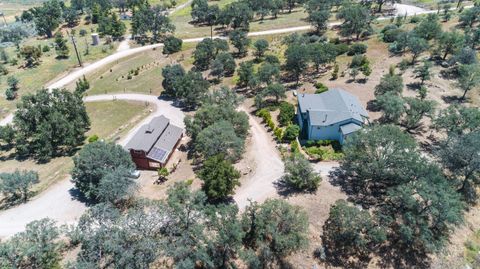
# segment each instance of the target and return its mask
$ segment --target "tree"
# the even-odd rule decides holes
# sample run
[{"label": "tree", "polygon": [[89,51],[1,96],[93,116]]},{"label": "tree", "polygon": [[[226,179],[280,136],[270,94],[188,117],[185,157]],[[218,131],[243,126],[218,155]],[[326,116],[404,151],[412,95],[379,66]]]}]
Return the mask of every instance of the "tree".
[{"label": "tree", "polygon": [[58,58],[68,58],[69,56],[69,49],[67,45],[67,40],[63,38],[63,34],[61,32],[57,32],[55,35],[55,48]]},{"label": "tree", "polygon": [[199,178],[203,181],[202,189],[210,200],[214,201],[223,200],[234,193],[235,187],[240,186],[239,177],[240,179],[240,172],[234,168],[230,161],[225,160],[223,156],[219,155],[210,157],[204,162],[202,168],[198,174]]},{"label": "tree", "polygon": [[231,41],[233,45],[237,50],[238,55],[242,57],[247,54],[248,48],[249,44],[250,46],[251,41],[247,36],[246,32],[242,30],[235,30],[229,33],[230,42]]},{"label": "tree", "polygon": [[354,267],[366,267],[371,258],[371,254],[382,242],[386,240],[386,233],[375,221],[368,211],[358,209],[357,207],[350,205],[344,200],[337,200],[330,208],[329,217],[322,228],[324,232],[322,238],[323,246],[326,252],[326,261],[334,266],[345,267],[356,266]]},{"label": "tree", "polygon": [[405,103],[404,98],[391,92],[387,92],[386,94],[380,95],[376,98],[376,104],[382,112],[381,122],[385,123],[391,123],[398,124],[405,111],[405,106],[404,108]]},{"label": "tree", "polygon": [[51,38],[54,30],[58,28],[62,19],[62,9],[59,0],[50,0],[43,3],[42,6],[33,8],[29,11],[32,13],[35,24],[36,29],[39,35],[47,35],[47,38]]},{"label": "tree", "polygon": [[240,63],[238,73],[239,78],[238,81],[238,85],[241,87],[247,87],[251,89],[255,88],[258,84],[259,82],[256,75],[254,71],[253,63],[250,61],[246,61],[248,62],[244,62]]},{"label": "tree", "polygon": [[295,116],[295,107],[291,104],[287,102],[284,102],[280,103],[280,110],[278,118],[280,125],[285,126],[289,125],[293,120]]},{"label": "tree", "polygon": [[288,126],[287,127],[284,134],[283,139],[287,141],[292,141],[296,139],[299,135],[300,131],[300,127],[298,125],[292,124]]},{"label": "tree", "polygon": [[172,96],[176,96],[177,93],[175,87],[175,81],[179,78],[183,77],[186,73],[183,67],[179,64],[172,64],[174,65],[169,65],[165,66],[162,70],[162,78],[163,76],[162,86],[164,89],[164,94]]},{"label": "tree", "polygon": [[0,266],[3,268],[60,268],[62,242],[60,239],[60,233],[53,220],[44,218],[44,219],[34,221],[27,224],[25,231],[18,233],[8,240],[4,241],[0,243]]},{"label": "tree", "polygon": [[468,9],[464,9],[460,15],[459,17],[459,21],[463,26],[467,26],[471,28],[472,28],[475,23],[479,20],[480,8],[480,7],[476,6],[473,7]]},{"label": "tree", "polygon": [[414,29],[414,34],[418,37],[426,40],[430,40],[438,38],[442,33],[442,29],[437,14],[428,14]]},{"label": "tree", "polygon": [[165,54],[172,54],[180,51],[181,50],[183,41],[180,39],[173,36],[169,36],[165,39],[164,44],[164,45],[162,53]]},{"label": "tree", "polygon": [[449,170],[451,177],[455,180],[458,192],[462,194],[464,200],[471,204],[475,204],[477,200],[477,196],[476,187],[479,183],[480,175],[480,158],[478,158],[480,151],[480,131],[477,130],[463,135],[452,135],[448,140],[443,142],[437,154],[440,158],[441,162],[445,168]]},{"label": "tree", "polygon": [[307,66],[308,54],[304,52],[308,49],[303,45],[293,43],[293,44],[289,45],[285,53],[286,61],[285,66],[286,70],[290,72],[295,80],[297,85],[298,85],[301,74],[306,70]]},{"label": "tree", "polygon": [[278,83],[274,83],[267,86],[263,93],[266,96],[271,96],[275,97],[275,102],[278,104],[281,98],[286,98],[285,89],[285,88],[282,84]]},{"label": "tree", "polygon": [[40,62],[40,58],[42,54],[40,48],[33,46],[26,45],[28,46],[23,46],[20,51],[20,55],[25,58],[25,66],[28,67],[32,67],[38,65]]},{"label": "tree", "polygon": [[84,75],[83,78],[82,78],[77,81],[76,80],[76,85],[74,93],[78,96],[83,96],[84,93],[90,88],[90,84]]},{"label": "tree", "polygon": [[403,82],[402,77],[396,74],[392,73],[389,73],[384,75],[381,79],[379,84],[375,87],[375,95],[378,99],[378,96],[385,94],[389,92],[400,96],[403,90]]},{"label": "tree", "polygon": [[[230,96],[219,99],[215,98],[216,99],[214,103],[208,102],[203,105],[196,113],[194,117],[189,116],[185,117],[186,132],[195,142],[195,140],[201,131],[217,122],[224,121],[228,121],[233,126],[235,134],[240,138],[245,139],[248,133],[249,128],[248,117],[246,113],[236,111],[237,104],[233,104],[231,102],[238,103],[238,97],[234,96]],[[213,93],[219,93],[217,92],[225,93],[225,87],[224,90],[218,90]],[[228,100],[230,99],[236,99],[234,100]]]},{"label": "tree", "polygon": [[472,64],[470,65],[460,65],[458,69],[458,73],[459,73],[457,85],[464,91],[462,96],[461,99],[465,99],[467,92],[477,87],[480,83],[480,66],[477,64]]},{"label": "tree", "polygon": [[160,41],[162,36],[168,33],[173,33],[175,30],[175,25],[171,22],[170,18],[165,15],[165,9],[160,6],[154,6],[152,9],[152,19],[150,27],[150,31],[152,32],[152,38],[154,42],[158,42]]},{"label": "tree", "polygon": [[21,171],[17,169],[12,173],[0,173],[0,191],[7,197],[9,197],[14,200],[21,200],[22,202],[26,202],[28,198],[29,194],[29,190],[31,186],[39,182],[38,173],[34,171],[30,171],[24,170]]},{"label": "tree", "polygon": [[445,32],[441,34],[439,38],[438,43],[439,48],[443,53],[442,60],[443,58],[444,61],[449,54],[454,54],[464,46],[465,37],[463,35],[456,31],[451,31],[453,32]]},{"label": "tree", "polygon": [[310,11],[309,9],[308,21],[314,26],[317,33],[322,33],[326,31],[328,27],[328,21],[330,17],[331,14],[329,9],[319,9],[321,10],[316,10]]},{"label": "tree", "polygon": [[80,11],[82,14],[85,7],[86,3],[85,2],[87,1],[83,0],[72,0],[71,3],[71,8],[75,10]]},{"label": "tree", "polygon": [[411,171],[414,163],[416,164],[419,158],[415,142],[410,136],[397,127],[392,125],[378,125],[363,129],[347,139],[342,149],[345,155],[344,160],[340,163],[339,175],[342,180],[341,186],[350,192],[354,201],[367,206],[378,203],[384,200],[386,195],[385,188],[398,185],[411,180],[411,176],[416,175]]},{"label": "tree", "polygon": [[267,62],[263,62],[258,69],[257,74],[259,83],[260,82],[265,82],[267,86],[268,85],[272,84],[273,82],[278,80],[280,76],[280,68],[279,64],[274,64]]},{"label": "tree", "polygon": [[72,8],[65,8],[63,12],[63,17],[64,19],[67,23],[68,27],[72,28],[76,26],[78,24],[79,20],[79,16],[76,9]]},{"label": "tree", "polygon": [[208,81],[203,78],[201,73],[192,71],[190,71],[183,76],[181,76],[174,80],[175,95],[183,104],[185,106],[189,108],[194,108],[200,105],[208,91],[210,84]]},{"label": "tree", "polygon": [[336,58],[337,54],[336,53],[335,45],[330,43],[313,43],[308,46],[308,54],[309,58],[314,64],[318,73],[320,66],[330,63],[334,62]]},{"label": "tree", "polygon": [[[122,195],[128,193],[126,190],[132,186],[132,181],[128,178],[135,167],[128,152],[118,145],[97,141],[86,145],[79,151],[78,155],[73,157],[74,167],[71,173],[72,181],[78,189],[88,199],[95,201],[106,201],[111,200],[120,199],[124,196],[116,196],[117,194]],[[119,183],[114,187],[116,179]]]},{"label": "tree", "polygon": [[401,1],[399,0],[375,0],[375,2],[377,5],[377,11],[378,13],[382,11],[382,8],[385,3],[389,2],[393,4],[398,3]]},{"label": "tree", "polygon": [[265,53],[268,49],[269,45],[268,41],[264,39],[259,39],[255,41],[253,45],[255,49],[255,50],[254,54],[257,60],[263,57]]},{"label": "tree", "polygon": [[285,169],[284,174],[280,180],[280,183],[285,185],[286,187],[291,188],[297,191],[316,191],[322,179],[320,175],[314,171],[312,166],[308,160],[302,155],[298,153],[293,153],[288,157],[284,161],[285,165]]},{"label": "tree", "polygon": [[205,39],[204,39],[196,45],[196,49],[193,53],[194,63],[193,63],[196,69],[200,71],[204,71],[207,70],[211,62],[215,58],[216,54],[215,45],[214,41],[211,39],[207,38]]},{"label": "tree", "polygon": [[411,54],[412,52],[412,64],[415,64],[416,60],[418,56],[429,48],[429,45],[426,39],[421,38],[413,36],[410,36],[407,42],[408,49],[409,47]]},{"label": "tree", "polygon": [[116,14],[117,13],[111,13],[111,14],[100,17],[98,25],[98,32],[102,35],[107,35],[111,36],[114,40],[118,40],[122,38],[123,38],[124,35],[126,31],[126,27],[124,23],[120,20]]},{"label": "tree", "polygon": [[18,91],[19,87],[19,81],[17,77],[16,79],[16,77],[12,75],[7,78],[7,84],[11,90]]},{"label": "tree", "polygon": [[211,75],[216,76],[220,79],[221,77],[226,76],[231,76],[234,74],[236,66],[235,60],[231,54],[227,52],[220,52],[212,63],[211,66],[212,66]]},{"label": "tree", "polygon": [[0,141],[4,141],[2,142],[6,145],[0,146],[0,149],[5,148],[8,150],[9,149],[13,147],[13,144],[15,136],[15,131],[12,127],[11,125],[7,125],[3,126],[0,126]]},{"label": "tree", "polygon": [[437,116],[434,120],[434,125],[437,130],[445,130],[449,137],[460,136],[480,129],[480,110],[475,107],[467,107],[459,105],[451,105],[445,109],[440,111]]},{"label": "tree", "polygon": [[241,156],[244,150],[244,139],[238,136],[235,132],[234,126],[230,122],[223,120],[216,122],[199,132],[195,140],[194,145],[195,151],[202,155],[205,159],[220,154],[224,156],[226,160],[234,161],[238,160]]},{"label": "tree", "polygon": [[102,177],[98,185],[97,190],[97,194],[95,199],[102,202],[108,202],[113,204],[117,204],[132,197],[134,192],[136,189],[136,185],[133,179],[131,174],[132,172],[131,168],[119,167],[114,170],[106,172]]},{"label": "tree", "polygon": [[244,244],[247,249],[251,254],[250,258],[246,262],[251,265],[257,265],[257,268],[269,268],[270,266],[283,260],[283,258],[304,248],[308,243],[308,219],[307,215],[300,207],[289,205],[286,201],[278,199],[270,199],[259,205],[253,202],[247,207],[242,215],[241,223],[245,233]]},{"label": "tree", "polygon": [[429,61],[424,60],[426,61],[423,61],[423,65],[418,67],[414,70],[415,78],[420,78],[421,80],[421,81],[420,85],[424,85],[424,82],[431,79],[431,72],[430,67],[431,69],[432,65]]},{"label": "tree", "polygon": [[192,1],[191,6],[192,11],[191,12],[191,16],[194,22],[198,23],[202,23],[205,22],[208,15],[208,1],[206,0],[196,0]]},{"label": "tree", "polygon": [[83,102],[79,96],[65,90],[54,89],[50,93],[47,89],[37,90],[36,94],[28,94],[23,96],[20,103],[17,104],[17,109],[13,120],[16,133],[15,138],[15,145],[18,157],[23,157],[32,156],[39,161],[47,161],[59,154],[63,154],[68,153],[82,143],[85,138],[84,134],[90,126],[90,122]]},{"label": "tree", "polygon": [[342,7],[337,14],[337,19],[343,19],[344,21],[340,26],[340,34],[343,36],[355,36],[355,39],[358,40],[361,34],[362,34],[371,30],[370,22],[371,20],[369,11],[366,7],[359,4],[347,4],[342,6]]},{"label": "tree", "polygon": [[233,29],[239,29],[248,30],[250,21],[253,19],[253,11],[249,5],[245,2],[241,1],[239,2],[235,2],[228,4],[220,14],[221,20],[223,20],[222,24],[227,25],[231,25]]},{"label": "tree", "polygon": [[420,125],[420,121],[426,116],[430,117],[435,113],[435,108],[436,102],[429,100],[423,100],[418,98],[412,97],[405,97],[404,99],[406,102],[407,107],[405,110],[405,117],[402,122],[402,125],[409,131],[418,128]]}]

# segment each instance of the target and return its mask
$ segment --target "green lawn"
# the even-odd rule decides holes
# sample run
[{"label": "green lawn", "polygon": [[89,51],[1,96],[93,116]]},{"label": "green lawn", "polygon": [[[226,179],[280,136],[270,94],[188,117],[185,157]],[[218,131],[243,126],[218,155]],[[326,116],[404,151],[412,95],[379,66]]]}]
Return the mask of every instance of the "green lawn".
[{"label": "green lawn", "polygon": [[[139,122],[148,115],[148,108],[142,103],[137,103],[122,101],[117,101],[113,102],[103,102],[87,103],[86,108],[91,120],[91,130],[87,131],[87,135],[97,134],[102,138],[109,141],[113,141],[126,134],[135,124]],[[5,172],[12,172],[16,169],[21,169],[34,170],[38,172],[40,177],[40,183],[36,185],[33,190],[39,192],[56,182],[65,178],[68,174],[73,166],[72,157],[58,157],[45,164],[39,164],[32,160],[19,161],[8,157],[8,153],[0,152],[0,171]]]}]

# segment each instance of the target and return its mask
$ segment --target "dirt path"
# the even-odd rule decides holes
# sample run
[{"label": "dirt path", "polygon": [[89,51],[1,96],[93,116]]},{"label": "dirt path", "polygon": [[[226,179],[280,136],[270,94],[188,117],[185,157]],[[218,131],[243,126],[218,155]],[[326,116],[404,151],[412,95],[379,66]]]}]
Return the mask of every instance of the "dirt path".
[{"label": "dirt path", "polygon": [[[58,225],[67,224],[74,224],[87,208],[82,202],[75,200],[71,193],[74,186],[67,177],[66,179],[52,186],[26,203],[4,211],[0,211],[0,238],[10,237],[16,233],[24,230],[26,224],[32,221],[48,217],[56,221]],[[127,100],[145,102],[155,104],[157,109],[130,131],[118,144],[124,146],[141,126],[156,116],[163,115],[167,116],[175,124],[183,127],[183,122],[184,114],[180,109],[173,106],[170,101],[159,100],[156,96],[137,94],[119,94],[115,95],[106,95],[90,96],[85,98],[85,102],[105,101],[116,100]]]},{"label": "dirt path", "polygon": [[426,9],[419,7],[411,5],[401,4],[396,3],[395,5],[394,3],[395,13],[398,16],[408,15],[406,16],[412,16],[416,14],[421,14],[427,11]]},{"label": "dirt path", "polygon": [[247,153],[254,161],[255,172],[243,181],[241,186],[235,190],[234,200],[236,201],[240,209],[243,209],[247,205],[249,200],[261,202],[270,197],[275,197],[277,194],[274,183],[277,180],[283,175],[284,166],[279,153],[275,147],[275,143],[264,127],[252,116],[247,112],[249,116],[250,131],[252,140],[251,151]]}]

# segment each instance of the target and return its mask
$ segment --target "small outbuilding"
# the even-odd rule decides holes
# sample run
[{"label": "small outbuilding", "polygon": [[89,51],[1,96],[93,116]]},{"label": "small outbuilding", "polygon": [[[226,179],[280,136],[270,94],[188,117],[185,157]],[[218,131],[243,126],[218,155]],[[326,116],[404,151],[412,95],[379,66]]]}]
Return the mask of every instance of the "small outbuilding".
[{"label": "small outbuilding", "polygon": [[298,94],[298,107],[297,116],[299,124],[301,128],[303,137],[309,140],[338,140],[342,145],[347,136],[362,128],[363,124],[368,120],[368,114],[361,104],[357,97],[341,89],[334,89],[318,94]]},{"label": "small outbuilding", "polygon": [[132,158],[138,169],[156,170],[165,166],[178,145],[183,135],[183,129],[170,123],[170,120],[162,115],[158,117],[153,118],[150,123],[143,125],[124,148],[130,152]]}]

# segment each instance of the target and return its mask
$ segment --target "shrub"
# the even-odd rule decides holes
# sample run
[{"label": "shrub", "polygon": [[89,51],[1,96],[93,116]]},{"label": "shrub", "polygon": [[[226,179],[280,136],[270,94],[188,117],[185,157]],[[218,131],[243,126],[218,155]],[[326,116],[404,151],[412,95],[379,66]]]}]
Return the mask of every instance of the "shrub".
[{"label": "shrub", "polygon": [[275,124],[271,118],[269,118],[266,122],[268,127],[273,131],[275,128]]},{"label": "shrub", "polygon": [[316,82],[314,85],[317,90],[314,92],[317,94],[327,91],[328,91],[328,87],[324,85],[324,84],[320,82]]},{"label": "shrub", "polygon": [[344,54],[349,51],[349,46],[347,44],[341,43],[339,45],[338,43],[335,47],[337,55],[338,56]]},{"label": "shrub", "polygon": [[421,18],[420,17],[415,15],[416,16],[412,16],[410,19],[410,23],[416,24],[417,23],[421,21]]},{"label": "shrub", "polygon": [[262,118],[264,122],[268,122],[266,121],[271,120],[271,116],[269,111],[265,108],[264,108],[262,109],[261,109],[256,112],[256,116],[260,117]]},{"label": "shrub", "polygon": [[7,75],[9,73],[8,70],[4,65],[0,64],[0,75]]},{"label": "shrub", "polygon": [[95,134],[93,135],[88,138],[88,142],[91,143],[98,141],[99,138],[98,135]]},{"label": "shrub", "polygon": [[87,33],[88,32],[84,29],[81,29],[79,32],[80,36],[82,36],[82,37],[86,35]]},{"label": "shrub", "polygon": [[354,55],[351,62],[349,67],[352,68],[358,68],[362,66],[366,63],[368,62],[368,60],[366,56],[362,55]]},{"label": "shrub", "polygon": [[14,90],[11,88],[7,88],[5,92],[6,99],[9,100],[13,100],[15,99],[17,94],[16,94],[15,90]]},{"label": "shrub", "polygon": [[274,130],[274,134],[276,138],[278,141],[282,141],[283,137],[283,129],[276,127]]},{"label": "shrub", "polygon": [[347,55],[351,56],[354,55],[365,54],[367,50],[368,46],[366,44],[360,43],[356,43],[352,45],[351,45],[348,51]]},{"label": "shrub", "polygon": [[338,78],[339,66],[337,63],[335,63],[333,72],[332,73],[331,78],[332,80],[336,80]]},{"label": "shrub", "polygon": [[50,47],[48,45],[44,45],[42,48],[42,52],[49,52],[50,51]]},{"label": "shrub", "polygon": [[290,141],[295,140],[298,136],[300,132],[300,128],[298,125],[292,124],[286,128],[283,139],[286,141]]},{"label": "shrub", "polygon": [[401,59],[403,60],[399,62],[398,65],[397,65],[400,70],[403,71],[407,70],[410,65],[410,61],[406,59]]},{"label": "shrub", "polygon": [[297,141],[296,140],[292,140],[294,141],[291,141],[290,146],[291,152],[295,153],[298,152],[299,152],[299,145]]},{"label": "shrub", "polygon": [[295,115],[295,106],[291,104],[286,102],[282,102],[280,105],[280,112],[278,118],[280,125],[285,126],[286,126],[291,123]]}]

